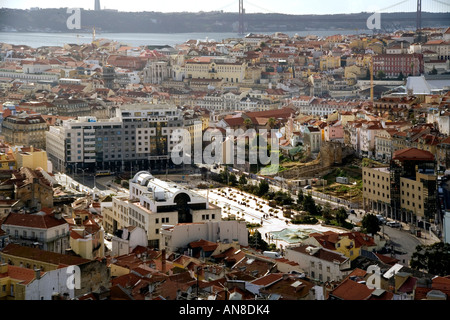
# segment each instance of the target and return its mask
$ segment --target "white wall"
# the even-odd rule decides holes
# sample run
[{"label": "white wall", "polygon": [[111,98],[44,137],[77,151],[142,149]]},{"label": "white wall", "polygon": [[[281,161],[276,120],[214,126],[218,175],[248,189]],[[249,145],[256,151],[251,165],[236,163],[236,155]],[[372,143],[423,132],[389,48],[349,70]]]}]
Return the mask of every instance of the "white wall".
[{"label": "white wall", "polygon": [[69,299],[74,298],[74,289],[69,289],[67,285],[67,279],[72,274],[68,274],[67,268],[62,268],[55,270],[49,271],[42,275],[40,279],[36,279],[29,283],[26,287],[25,296],[25,300],[51,300],[53,293],[57,293],[61,295],[67,292]]},{"label": "white wall", "polygon": [[[233,239],[237,239],[240,245],[244,246],[248,246],[248,235],[245,222],[243,223],[236,221],[211,221],[203,223],[197,223],[177,225],[173,227],[170,231],[163,230],[161,233],[162,235],[162,241],[160,241],[160,250],[165,248],[175,252],[177,248],[185,248],[191,242],[201,240],[201,239],[213,242],[219,241],[224,242],[226,239],[229,243],[233,242]],[[168,240],[167,247],[165,244],[166,240]]]}]

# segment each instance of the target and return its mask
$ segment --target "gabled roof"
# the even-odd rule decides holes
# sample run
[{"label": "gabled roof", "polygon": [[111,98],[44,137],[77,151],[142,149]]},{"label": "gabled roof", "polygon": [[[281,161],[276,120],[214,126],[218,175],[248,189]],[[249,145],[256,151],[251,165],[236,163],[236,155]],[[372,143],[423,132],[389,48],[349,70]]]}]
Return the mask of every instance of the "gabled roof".
[{"label": "gabled roof", "polygon": [[[0,273],[0,279],[3,278],[8,277],[12,279],[17,280],[22,284],[27,284],[34,280],[36,276],[36,272],[32,269],[21,267],[11,265],[7,265],[8,269],[6,273]],[[42,276],[45,272],[39,272]]]},{"label": "gabled roof", "polygon": [[283,278],[283,274],[279,273],[275,274],[269,274],[265,276],[259,278],[251,282],[252,284],[260,286],[265,287],[269,286],[279,281]]},{"label": "gabled roof", "polygon": [[63,219],[58,219],[53,216],[55,215],[42,213],[40,214],[29,214],[15,213],[11,212],[6,218],[3,224],[6,225],[11,225],[24,227],[29,228],[49,229],[54,227],[63,225],[68,223]]},{"label": "gabled roof", "polygon": [[37,248],[27,247],[11,243],[3,249],[2,254],[25,258],[27,259],[44,262],[55,265],[60,266],[80,265],[91,261],[91,260],[69,255],[56,253],[39,249]]},{"label": "gabled roof", "polygon": [[435,159],[434,155],[428,151],[422,150],[415,148],[408,148],[406,149],[399,150],[395,152],[394,153],[393,160],[398,160],[403,161],[407,160],[424,161],[434,161]]},{"label": "gabled roof", "polygon": [[374,290],[369,288],[364,284],[359,283],[349,279],[350,278],[346,278],[340,285],[333,290],[330,294],[331,295],[339,299],[346,300],[368,300]]}]

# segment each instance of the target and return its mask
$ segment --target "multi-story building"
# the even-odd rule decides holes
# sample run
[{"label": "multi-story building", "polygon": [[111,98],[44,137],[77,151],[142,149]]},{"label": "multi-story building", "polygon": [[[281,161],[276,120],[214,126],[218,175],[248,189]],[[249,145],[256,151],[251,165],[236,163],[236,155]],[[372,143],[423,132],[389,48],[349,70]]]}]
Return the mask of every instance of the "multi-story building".
[{"label": "multi-story building", "polygon": [[69,225],[62,217],[61,213],[49,214],[42,211],[34,214],[18,213],[11,212],[5,219],[1,227],[5,231],[9,234],[11,242],[25,246],[30,246],[39,248],[43,250],[64,254],[70,246],[69,240],[70,234],[69,229]]},{"label": "multi-story building", "polygon": [[392,142],[392,135],[398,131],[394,129],[381,129],[376,133],[375,138],[375,158],[380,161],[384,161],[389,162],[391,159],[393,151]]},{"label": "multi-story building", "polygon": [[445,61],[450,59],[450,41],[438,40],[431,40],[422,45],[422,50],[425,51],[432,51],[436,53],[437,55],[438,60],[442,60]]},{"label": "multi-story building", "polygon": [[47,150],[48,156],[56,171],[67,172],[73,172],[85,169],[90,171],[99,170],[109,170],[113,172],[118,172],[126,170],[135,171],[151,168],[165,170],[167,163],[170,159],[172,149],[178,143],[170,138],[174,130],[186,128],[191,134],[191,139],[198,139],[201,135],[202,126],[200,117],[197,122],[194,118],[184,119],[181,112],[176,106],[168,105],[141,105],[122,106],[116,110],[116,117],[108,120],[99,120],[94,117],[82,117],[77,120],[63,121],[62,126],[52,126],[47,134],[48,145]]},{"label": "multi-story building", "polygon": [[184,71],[187,79],[219,79],[231,83],[240,83],[244,80],[246,73],[247,64],[244,62],[230,62],[219,60],[215,60],[208,62],[200,62],[193,59],[185,61]]},{"label": "multi-story building", "polygon": [[47,130],[47,126],[46,122],[40,114],[32,114],[22,113],[14,116],[12,115],[5,118],[2,123],[2,134],[4,137],[5,141],[12,145],[20,145],[31,146],[45,150],[46,144],[45,134]]},{"label": "multi-story building", "polygon": [[[110,287],[110,272],[105,259],[101,261],[97,259],[91,260],[85,259],[77,256],[46,251],[37,248],[22,246],[17,244],[9,243],[0,253],[0,263],[3,263],[14,266],[22,266],[34,272],[34,270],[44,272],[55,270],[59,270],[63,266],[77,266],[79,269],[79,283],[80,287],[76,286],[73,291],[73,296],[78,297],[87,293],[103,290]],[[15,284],[11,292],[17,292],[20,288]],[[58,279],[66,284],[67,279],[65,276]],[[45,292],[49,289],[44,288]],[[66,271],[63,275],[67,275]],[[72,274],[75,272],[72,269]]]},{"label": "multi-story building", "polygon": [[137,226],[147,231],[149,245],[159,249],[161,237],[160,230],[164,225],[176,225],[180,223],[197,223],[211,221],[221,221],[221,209],[209,203],[208,200],[186,189],[171,183],[154,178],[149,172],[142,171],[136,174],[130,182],[130,193],[128,197],[113,197],[113,203],[112,212],[109,213],[112,217],[105,217],[103,221],[110,225],[104,225],[105,229],[113,232],[131,226]]},{"label": "multi-story building", "polygon": [[387,77],[398,77],[401,73],[405,76],[411,75],[416,76],[423,74],[424,70],[424,66],[423,55],[414,53],[415,54],[382,54],[373,56],[373,61],[374,65],[373,67],[375,76],[379,71],[383,71]]},{"label": "multi-story building", "polygon": [[415,226],[430,227],[429,223],[435,220],[437,201],[437,187],[436,164],[434,155],[427,151],[421,150],[414,148],[410,148],[394,152],[389,167],[379,168],[371,168],[367,167],[363,168],[363,204],[365,208],[382,214],[388,217],[408,223]]},{"label": "multi-story building", "polygon": [[170,79],[172,74],[171,67],[168,62],[164,61],[149,61],[143,71],[143,83],[160,84],[165,81]]},{"label": "multi-story building", "polygon": [[306,275],[311,279],[321,282],[321,283],[335,281],[342,281],[349,273],[351,260],[344,255],[344,254],[327,249],[307,244],[294,247],[287,247],[285,258],[290,261],[297,262],[302,270],[304,270]]},{"label": "multi-story building", "polygon": [[90,115],[92,111],[87,101],[79,99],[56,99],[52,102],[56,107],[56,111],[58,115],[63,116],[77,117],[86,116]]}]

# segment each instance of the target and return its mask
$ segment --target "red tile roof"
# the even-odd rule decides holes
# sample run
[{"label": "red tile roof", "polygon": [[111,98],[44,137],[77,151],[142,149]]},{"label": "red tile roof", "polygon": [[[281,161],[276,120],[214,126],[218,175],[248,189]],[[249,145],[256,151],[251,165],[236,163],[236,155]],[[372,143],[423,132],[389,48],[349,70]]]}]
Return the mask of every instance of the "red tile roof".
[{"label": "red tile roof", "polygon": [[63,219],[56,219],[53,214],[31,214],[13,213],[11,212],[6,218],[3,224],[6,225],[11,225],[32,228],[47,229],[63,225],[68,223]]},{"label": "red tile roof", "polygon": [[[21,284],[27,284],[34,280],[36,275],[34,270],[27,268],[10,265],[7,265],[8,269],[6,273],[0,273],[0,278],[10,277],[10,278],[15,280],[19,280]],[[45,272],[39,272],[42,276]]]},{"label": "red tile roof", "polygon": [[[342,254],[321,248],[317,251],[317,252],[313,254],[314,257],[327,261],[337,261],[340,263],[342,263],[349,259]],[[309,245],[303,245],[299,246],[290,249],[303,254],[310,255],[310,254],[306,249],[309,247],[317,248],[317,247]]]},{"label": "red tile roof", "polygon": [[283,274],[279,273],[275,274],[269,274],[265,276],[259,278],[251,282],[252,284],[260,286],[265,287],[269,286],[279,281],[283,278]]},{"label": "red tile roof", "polygon": [[398,160],[403,161],[407,160],[426,161],[434,161],[435,158],[433,154],[427,151],[418,149],[416,148],[406,148],[408,149],[399,150],[395,152],[394,153],[393,160]]},{"label": "red tile roof", "polygon": [[361,284],[347,278],[336,288],[330,293],[333,296],[343,300],[368,300],[374,290],[375,289],[369,289],[365,284]]},{"label": "red tile roof", "polygon": [[47,263],[52,264],[56,266],[61,266],[80,265],[91,261],[92,260],[84,259],[79,257],[51,252],[29,247],[21,246],[16,244],[10,243],[3,249],[1,253],[5,255],[9,255]]}]

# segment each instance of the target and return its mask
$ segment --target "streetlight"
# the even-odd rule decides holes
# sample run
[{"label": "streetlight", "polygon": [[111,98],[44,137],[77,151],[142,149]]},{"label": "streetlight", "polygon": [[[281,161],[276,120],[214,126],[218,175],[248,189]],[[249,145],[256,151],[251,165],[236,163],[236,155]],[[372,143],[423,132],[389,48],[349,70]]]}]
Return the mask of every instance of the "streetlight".
[{"label": "streetlight", "polygon": [[80,169],[82,172],[83,181],[83,185],[85,185],[85,177],[84,179],[85,175],[84,174],[87,169],[88,171],[88,168],[80,168]]}]

